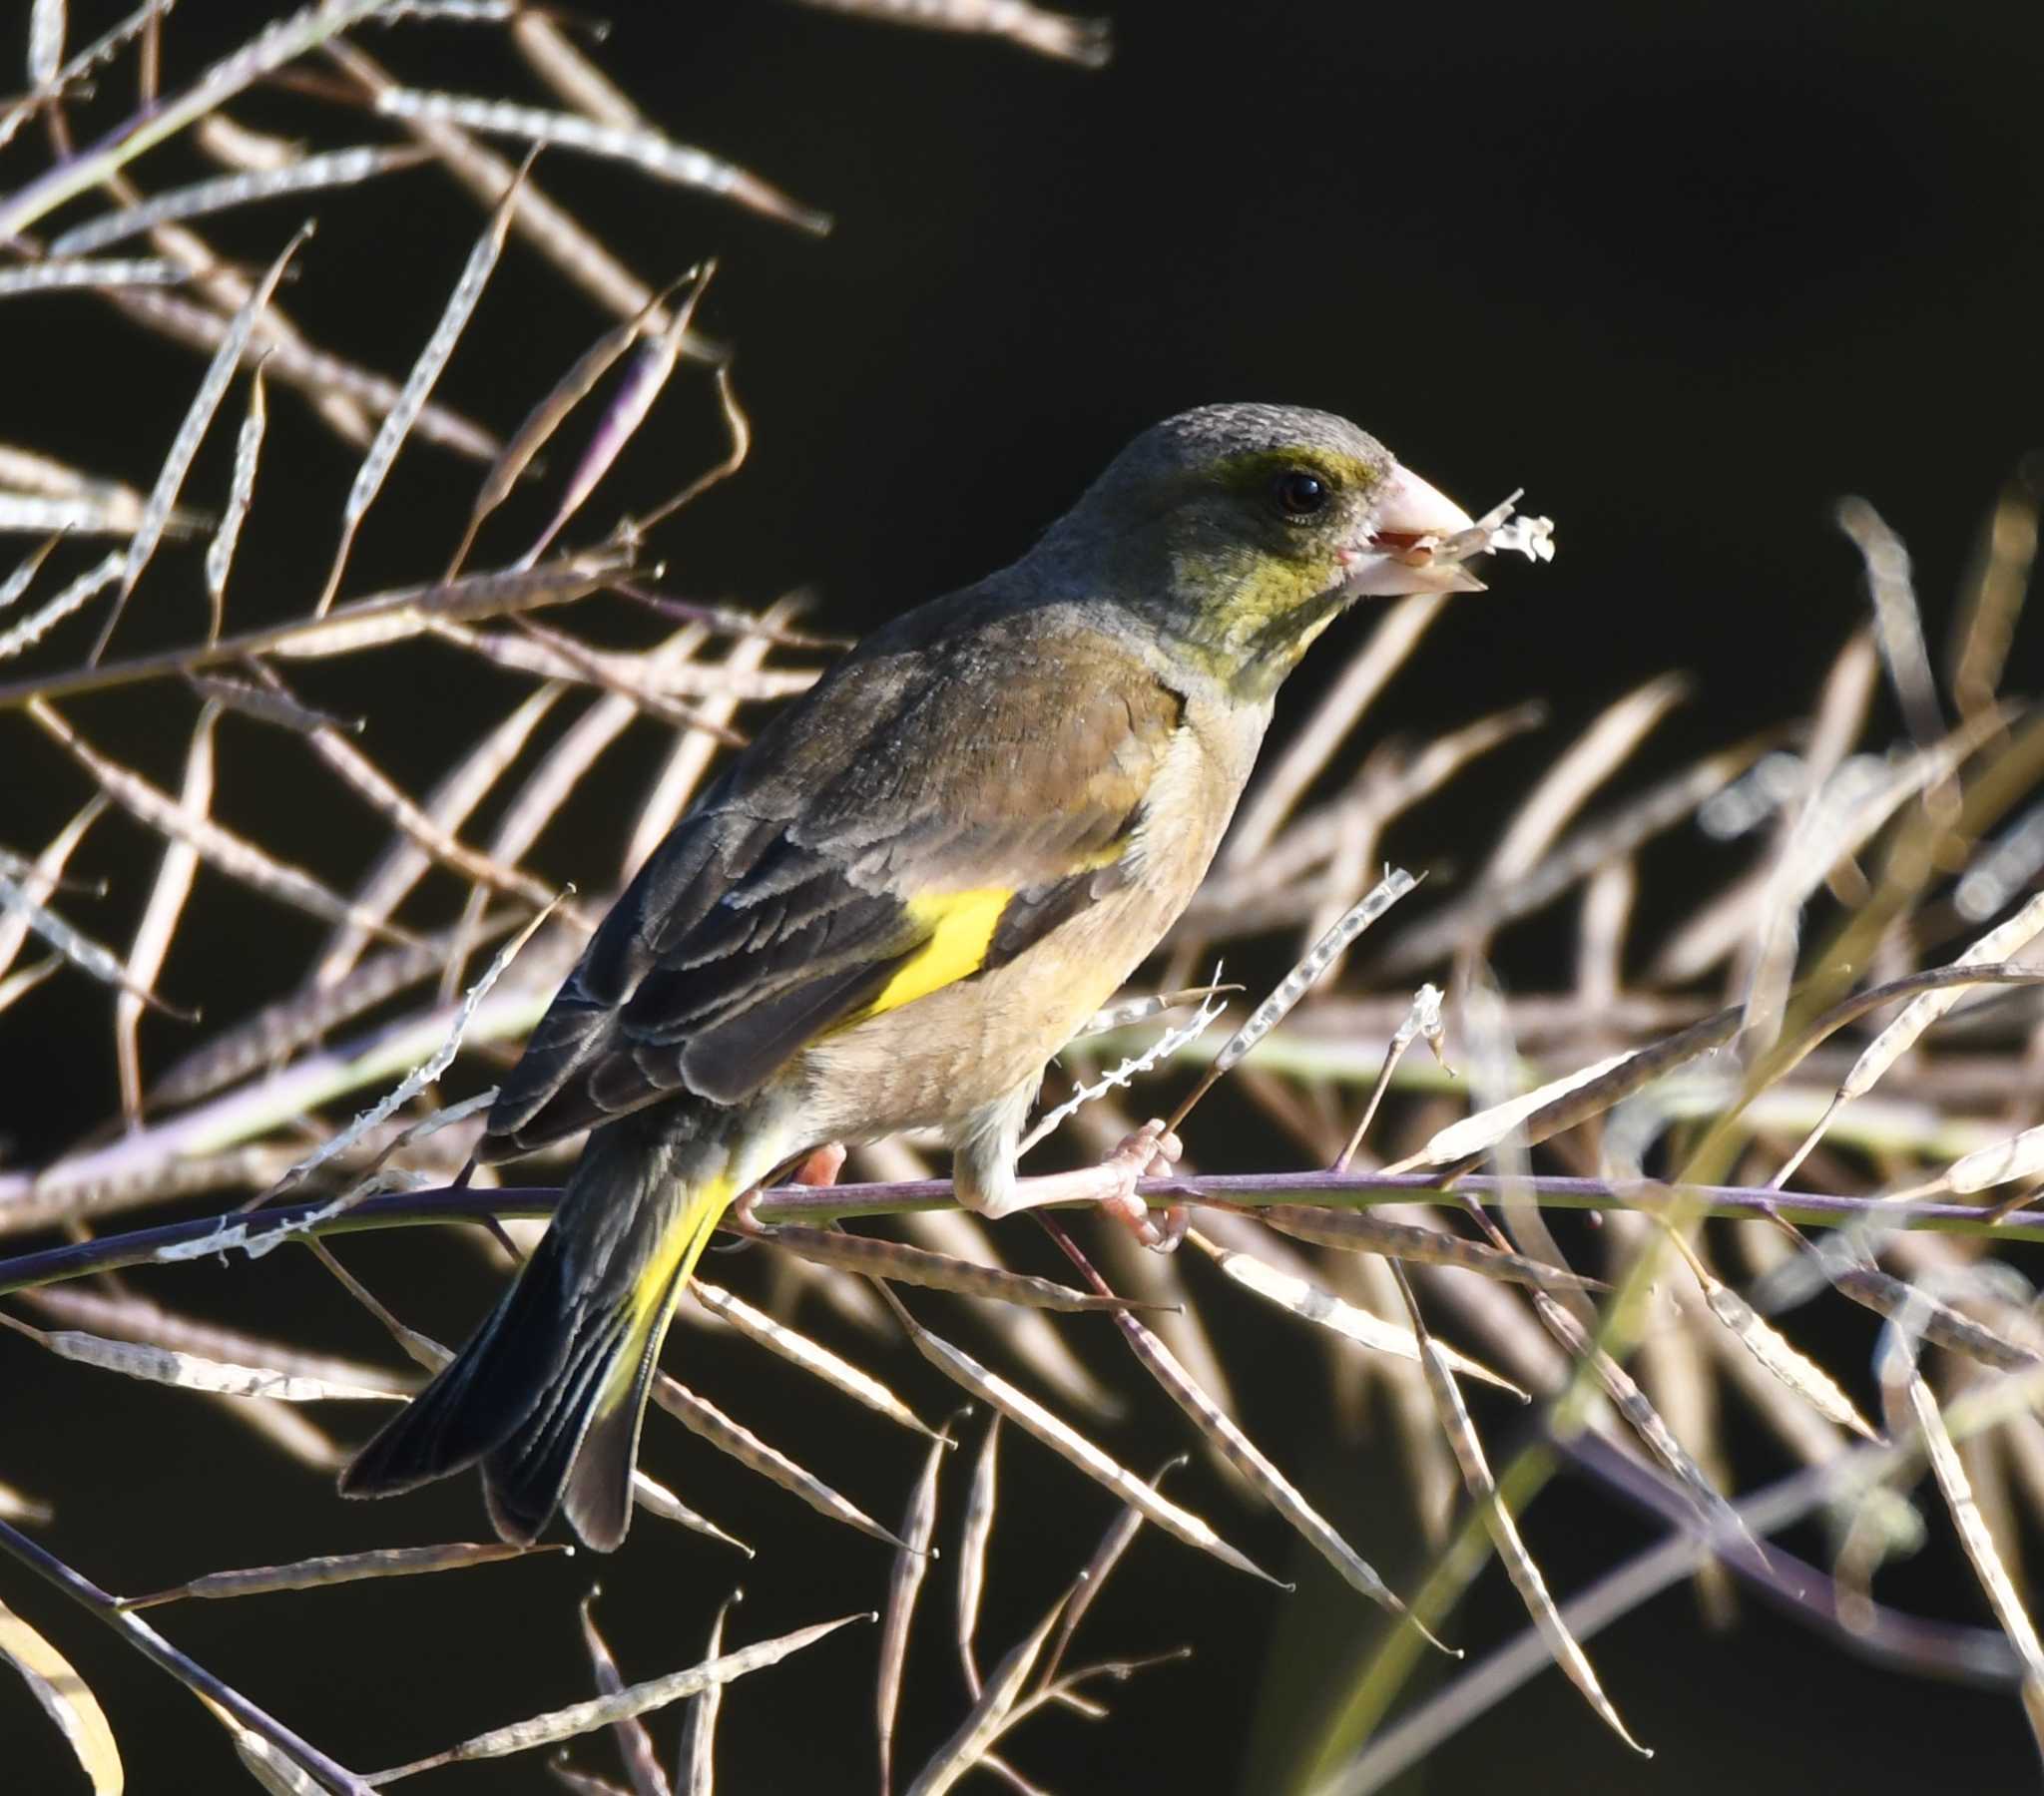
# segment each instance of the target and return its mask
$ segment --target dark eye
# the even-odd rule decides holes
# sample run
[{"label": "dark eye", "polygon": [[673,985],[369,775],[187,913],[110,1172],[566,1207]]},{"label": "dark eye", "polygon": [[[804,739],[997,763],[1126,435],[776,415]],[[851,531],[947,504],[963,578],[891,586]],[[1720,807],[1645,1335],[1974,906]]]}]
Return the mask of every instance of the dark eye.
[{"label": "dark eye", "polygon": [[1286,518],[1301,519],[1315,515],[1324,509],[1330,497],[1327,485],[1320,477],[1304,470],[1291,469],[1278,475],[1273,486],[1273,497],[1278,508]]}]

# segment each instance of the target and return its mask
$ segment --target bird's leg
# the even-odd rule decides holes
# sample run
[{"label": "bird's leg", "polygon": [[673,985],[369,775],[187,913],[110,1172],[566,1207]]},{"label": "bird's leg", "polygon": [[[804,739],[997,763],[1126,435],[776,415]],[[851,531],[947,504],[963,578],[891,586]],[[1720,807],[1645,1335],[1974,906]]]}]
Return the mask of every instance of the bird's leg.
[{"label": "bird's leg", "polygon": [[[798,1160],[787,1174],[787,1182],[812,1187],[833,1186],[848,1156],[844,1143],[832,1141],[815,1147]],[[739,1229],[748,1236],[769,1232],[771,1225],[763,1222],[756,1216],[754,1207],[764,1187],[755,1185],[733,1204],[733,1218]]]},{"label": "bird's leg", "polygon": [[1169,1175],[1184,1150],[1181,1140],[1161,1120],[1152,1120],[1130,1134],[1096,1165],[1019,1180],[1000,1205],[1000,1214],[1051,1204],[1079,1201],[1093,1202],[1121,1223],[1144,1245],[1165,1253],[1177,1249],[1190,1223],[1184,1204],[1169,1205],[1160,1222],[1134,1189],[1141,1177]]},{"label": "bird's leg", "polygon": [[827,1187],[835,1184],[847,1157],[847,1149],[843,1142],[826,1142],[811,1150],[799,1163],[790,1175],[790,1182],[813,1187]]}]

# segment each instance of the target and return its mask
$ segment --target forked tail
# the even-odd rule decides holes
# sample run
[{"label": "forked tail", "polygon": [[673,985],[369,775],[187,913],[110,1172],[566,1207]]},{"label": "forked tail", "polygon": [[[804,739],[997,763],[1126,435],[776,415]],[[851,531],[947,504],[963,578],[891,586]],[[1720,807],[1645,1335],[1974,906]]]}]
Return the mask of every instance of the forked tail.
[{"label": "forked tail", "polygon": [[563,1507],[578,1536],[593,1549],[610,1552],[626,1537],[641,1417],[675,1301],[733,1196],[747,1160],[738,1115],[710,1113],[694,1130],[670,1117],[623,1119],[594,1131],[568,1182],[555,1220],[525,1268],[469,1343],[351,1462],[339,1479],[343,1495],[362,1497],[399,1493],[481,1462],[491,1521],[504,1539],[529,1544]]}]

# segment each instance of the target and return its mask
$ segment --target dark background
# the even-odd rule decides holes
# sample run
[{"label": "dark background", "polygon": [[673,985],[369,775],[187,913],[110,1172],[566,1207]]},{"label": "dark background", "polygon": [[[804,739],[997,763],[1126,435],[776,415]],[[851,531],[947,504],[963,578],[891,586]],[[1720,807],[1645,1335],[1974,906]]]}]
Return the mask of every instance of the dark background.
[{"label": "dark background", "polygon": [[[1663,668],[1690,669],[1696,689],[1642,773],[1794,712],[1863,606],[1854,556],[1828,519],[1840,493],[1870,497],[1913,548],[1935,651],[1992,495],[2037,441],[2044,181],[2035,122],[2044,18],[2033,6],[1116,6],[1116,62],[1092,76],[994,44],[882,29],[791,6],[620,4],[603,61],[672,135],[728,155],[837,219],[824,240],[553,152],[543,179],[650,278],[722,255],[703,325],[730,344],[757,443],[746,471],[661,534],[676,590],[752,603],[810,586],[821,626],[851,632],[1013,557],[1137,428],[1214,398],[1285,399],[1348,412],[1474,511],[1518,485],[1560,524],[1553,568],[1510,567],[1431,640],[1388,697],[1379,728],[1438,728],[1533,694],[1551,701],[1550,753],[1604,703]],[[734,1576],[750,1585],[741,1638],[878,1601],[886,1556],[659,1430],[650,1468],[766,1550],[742,1574],[727,1552],[646,1526],[627,1560],[480,1571],[455,1602],[428,1581],[171,1612],[171,1635],[349,1763],[384,1763],[584,1691],[571,1602],[598,1569],[615,1586],[604,1611],[632,1676],[685,1664]],[[1659,1759],[1633,1762],[1551,1672],[1454,1740],[1410,1789],[2033,1788],[2036,1765],[2015,1702],[1887,1676],[1759,1609],[1715,1637],[1677,1589],[1592,1644],[1613,1699]],[[63,1367],[0,1339],[0,1475],[63,1499],[51,1546],[114,1588],[146,1588],[214,1568],[479,1529],[472,1488],[440,1488],[397,1515],[340,1507],[205,1406]],[[1207,1474],[1194,1504],[1303,1587],[1283,1600],[1147,1535],[1092,1625],[1107,1652],[1196,1640],[1200,1656],[1119,1692],[1111,1724],[1047,1720],[1014,1753],[1055,1789],[1259,1790],[1376,1622]],[[0,434],[147,487],[200,367],[83,302],[14,301],[0,325]],[[474,234],[474,211],[423,170],[370,206],[326,203],[287,302],[307,331],[395,372],[422,341]],[[732,1695],[722,1786],[743,1792],[866,1787],[871,1635],[850,1634]],[[1244,1323],[1245,1410],[1263,1442],[1398,1585],[1415,1580],[1409,1506],[1395,1477],[1324,1438],[1325,1397],[1294,1335]],[[272,387],[273,435],[232,601],[243,624],[304,608],[354,459]],[[4,1019],[2,1124],[18,1158],[48,1157],[113,1108],[104,1005],[60,979]],[[515,241],[441,392],[502,431],[602,325],[585,301]],[[218,1787],[237,1775],[191,1700],[10,1573],[4,1594],[55,1635],[106,1700],[142,1792]],[[985,1640],[1013,1638],[1099,1536],[1107,1500],[1012,1439]],[[892,1517],[918,1456],[748,1359],[702,1370],[702,1388],[755,1418],[795,1407],[778,1437]],[[511,687],[429,653],[388,658],[366,744],[393,773],[422,782],[501,707]],[[165,986],[230,1018],[291,977],[315,936],[216,886],[172,959]],[[374,826],[286,751],[231,758],[221,800],[282,850],[345,879]],[[415,444],[361,539],[350,592],[438,568],[475,470]],[[169,1301],[373,1352],[365,1322],[282,1258],[181,1271]],[[1527,1528],[1554,1587],[1567,1593],[1652,1538],[1590,1488],[1564,1480]],[[473,1256],[401,1239],[364,1245],[358,1265],[445,1334],[480,1311],[490,1279]],[[718,452],[715,412],[702,378],[680,382],[618,479],[613,510],[654,500]],[[85,795],[74,773],[13,722],[0,731],[0,841],[32,850]],[[481,33],[365,34],[408,78],[477,93],[537,92]],[[931,1584],[900,1749],[911,1769],[958,1715],[941,1575]],[[173,778],[190,706],[78,706],[95,740]],[[1479,853],[1513,780],[1498,775],[1395,845],[1445,873]],[[0,1682],[1,1784],[35,1792],[75,1784],[19,1688]],[[613,866],[623,822],[596,803],[550,833],[539,862],[560,878]],[[190,638],[203,600],[193,556],[124,630],[123,652]],[[187,82],[256,9],[183,8],[167,30],[167,82]],[[1892,1599],[1985,1619],[1961,1563],[1939,1550],[1895,1577]],[[1474,1646],[1517,1632],[1522,1612],[1494,1567],[1451,1629]],[[220,226],[219,244],[259,264],[295,219],[272,208]],[[1142,1465],[1171,1449],[1173,1421],[1149,1401],[1106,1437]],[[535,1763],[435,1774],[448,1791],[543,1788]],[[84,867],[146,890],[134,838],[109,830]],[[304,98],[253,95],[237,116],[303,130]],[[220,492],[232,430],[218,427],[191,490]],[[1742,1486],[1784,1470],[1765,1443],[1736,1441]],[[202,166],[176,146],[145,170],[165,186]],[[887,1366],[933,1412],[945,1396],[897,1355]],[[1509,976],[1543,985],[1537,932]],[[2017,689],[2038,664],[2035,622],[2017,648]],[[16,147],[0,186],[40,165]]]}]

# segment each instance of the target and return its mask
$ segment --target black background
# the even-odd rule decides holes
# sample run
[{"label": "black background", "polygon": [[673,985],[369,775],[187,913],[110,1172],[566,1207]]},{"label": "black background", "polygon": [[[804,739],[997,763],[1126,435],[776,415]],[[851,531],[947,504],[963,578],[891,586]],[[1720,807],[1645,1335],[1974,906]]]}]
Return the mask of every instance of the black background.
[{"label": "black background", "polygon": [[[1346,411],[1475,511],[1516,486],[1560,524],[1552,568],[1510,567],[1431,640],[1388,696],[1379,728],[1438,728],[1533,694],[1552,704],[1547,752],[1628,686],[1673,666],[1696,683],[1644,771],[1792,713],[1863,607],[1854,556],[1828,521],[1840,493],[1870,497],[1912,546],[1935,650],[1992,495],[2036,442],[2044,188],[2035,118],[2044,26],[2035,7],[1117,5],[1115,64],[1091,76],[988,43],[882,29],[797,8],[619,5],[604,61],[672,135],[728,155],[837,220],[824,240],[553,152],[541,176],[650,278],[723,256],[703,324],[730,344],[757,443],[745,472],[661,534],[676,590],[756,604],[806,585],[822,625],[849,633],[1013,557],[1135,429],[1195,402],[1266,397]],[[584,1690],[571,1600],[602,1570],[613,1636],[633,1676],[689,1662],[719,1593],[743,1576],[742,1638],[876,1602],[886,1558],[663,1433],[651,1467],[766,1551],[741,1574],[728,1552],[643,1525],[627,1558],[480,1571],[456,1600],[427,1581],[171,1612],[170,1634],[351,1764],[386,1763]],[[1591,1647],[1653,1766],[1631,1760],[1553,1673],[1457,1737],[1410,1789],[2031,1788],[2036,1766],[2015,1701],[1887,1676],[1759,1609],[1714,1637],[1677,1589]],[[199,1401],[128,1389],[0,1340],[0,1476],[63,1500],[51,1546],[114,1588],[148,1587],[218,1567],[476,1531],[474,1491],[443,1487],[399,1511],[342,1508]],[[1097,1646],[1134,1652],[1192,1637],[1200,1656],[1129,1686],[1106,1726],[1052,1718],[1014,1754],[1052,1789],[1262,1790],[1375,1625],[1275,1524],[1196,1471],[1182,1494],[1303,1588],[1281,1599],[1147,1536],[1099,1612]],[[84,301],[11,300],[0,322],[0,433],[147,487],[199,369]],[[473,211],[424,170],[384,197],[326,204],[286,302],[309,332],[395,372],[423,339],[473,236]],[[1288,1331],[1248,1320],[1234,1341],[1254,1431],[1400,1586],[1414,1581],[1411,1519],[1381,1434],[1362,1456],[1327,1439],[1317,1362]],[[720,1786],[747,1792],[867,1788],[872,1636],[852,1633],[733,1694]],[[232,601],[241,622],[301,611],[322,568],[353,457],[273,388],[274,431]],[[23,1159],[55,1153],[113,1108],[105,1004],[60,978],[4,1019],[0,1123]],[[505,430],[604,321],[516,243],[442,384],[446,398]],[[192,1700],[10,1573],[4,1594],[60,1639],[107,1702],[141,1792],[219,1787],[237,1776]],[[985,1639],[1013,1637],[1099,1536],[1107,1500],[1012,1439]],[[703,1386],[891,1517],[917,1454],[748,1359],[701,1369]],[[225,1018],[286,982],[316,938],[257,902],[206,885],[164,984]],[[388,657],[369,708],[371,751],[416,786],[503,706],[511,686],[428,653]],[[361,867],[373,825],[288,746],[228,756],[222,810],[338,879]],[[437,570],[474,485],[472,467],[414,445],[362,536],[349,591]],[[367,1324],[283,1257],[165,1279],[167,1301],[372,1353]],[[1527,1531],[1557,1590],[1577,1588],[1651,1538],[1587,1486],[1562,1482]],[[445,1334],[480,1311],[490,1275],[463,1251],[399,1239],[365,1244],[356,1263]],[[654,500],[718,452],[715,411],[702,378],[680,382],[617,482],[616,509]],[[32,850],[86,794],[76,773],[12,721],[0,729],[0,841]],[[420,32],[363,37],[410,78],[477,93],[537,92],[482,35]],[[1393,845],[1451,879],[1523,779],[1485,776]],[[938,1574],[902,1730],[911,1768],[962,1710],[941,1648],[949,1583]],[[190,703],[77,706],[95,739],[172,779]],[[634,786],[625,777],[548,834],[538,861],[559,878],[613,866]],[[19,1687],[0,1682],[6,1787],[73,1787]],[[189,638],[203,613],[189,552],[124,626],[123,653]],[[1896,1575],[1893,1599],[1985,1619],[1963,1565],[1941,1549]],[[168,29],[167,81],[186,82],[251,19],[193,4]],[[1494,1567],[1451,1630],[1478,1646],[1523,1624]],[[1107,1440],[1143,1465],[1170,1450],[1174,1420],[1145,1398]],[[135,895],[155,857],[112,828],[81,864]],[[273,208],[219,228],[221,246],[260,263],[295,220]],[[545,1787],[536,1764],[435,1774],[448,1791]],[[239,114],[286,130],[316,101],[256,94]],[[1766,1442],[1735,1435],[1742,1484],[1785,1469]],[[1506,970],[1523,987],[1552,983],[1534,930]],[[217,429],[191,490],[221,491],[231,430]],[[896,1353],[883,1365],[934,1412],[945,1395]],[[148,169],[164,185],[202,167],[176,146]],[[1299,682],[1323,677],[1355,636],[1337,632]],[[1868,1337],[1840,1323],[1829,1346],[1861,1366]],[[2016,689],[2038,665],[2034,623],[2017,647]],[[1131,1376],[1090,1336],[1089,1357],[1122,1389]],[[38,165],[17,146],[0,172],[10,188]],[[332,116],[320,141],[356,142],[363,127]],[[1666,877],[1711,864],[1692,843]]]}]

